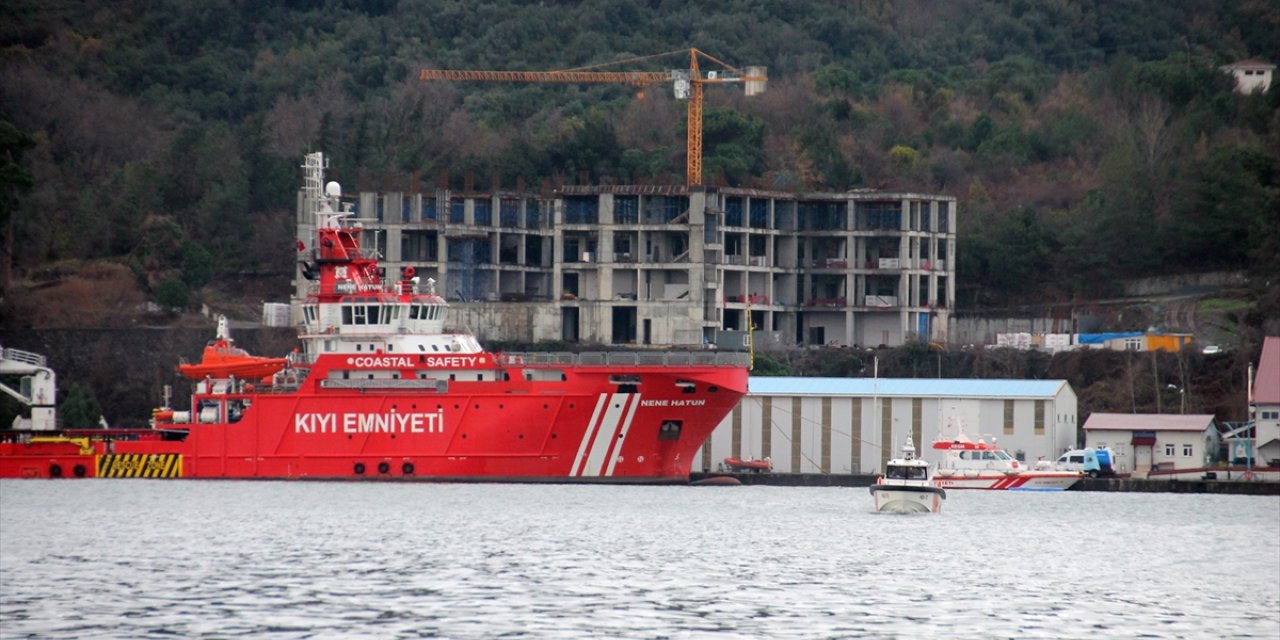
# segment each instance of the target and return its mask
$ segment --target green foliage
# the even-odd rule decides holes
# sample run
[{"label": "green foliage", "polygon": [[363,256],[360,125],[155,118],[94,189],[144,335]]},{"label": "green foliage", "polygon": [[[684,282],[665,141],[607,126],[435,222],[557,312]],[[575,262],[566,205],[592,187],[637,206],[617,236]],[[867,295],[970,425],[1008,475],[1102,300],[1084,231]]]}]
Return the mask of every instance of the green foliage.
[{"label": "green foliage", "polygon": [[58,408],[58,416],[62,427],[68,429],[86,429],[98,427],[102,412],[98,402],[92,390],[75,382],[68,390]]},{"label": "green foliage", "polygon": [[1185,246],[1212,266],[1240,269],[1255,265],[1265,273],[1277,273],[1276,258],[1280,253],[1280,186],[1277,176],[1278,163],[1275,157],[1256,147],[1223,147],[1194,167],[1194,198],[1181,211],[1177,232],[1185,237]]},{"label": "green foliage", "polygon": [[164,308],[182,310],[189,306],[191,299],[190,289],[180,278],[170,277],[162,280],[156,285],[153,291],[153,297],[156,303]]},{"label": "green foliage", "polygon": [[201,245],[189,241],[183,244],[181,259],[181,272],[180,281],[191,289],[198,289],[209,283],[214,276],[214,260],[211,254]]},{"label": "green foliage", "polygon": [[913,147],[902,145],[895,145],[889,151],[889,159],[897,166],[903,168],[910,168],[915,166],[919,158],[919,153]]},{"label": "green foliage", "polygon": [[765,354],[755,353],[753,362],[752,375],[761,376],[792,376],[791,369],[778,360]]},{"label": "green foliage", "polygon": [[352,188],[397,189],[475,173],[476,183],[554,180],[678,182],[684,165],[683,103],[672,98],[669,86],[649,86],[642,102],[627,85],[419,82],[418,68],[665,70],[687,66],[687,46],[695,45],[731,64],[768,66],[770,87],[763,97],[744,99],[737,85],[706,86],[703,173],[712,184],[837,190],[869,184],[908,191],[973,191],[959,217],[980,216],[956,257],[968,283],[1006,295],[1007,267],[1027,267],[1073,291],[1189,265],[1232,268],[1277,265],[1275,158],[1280,157],[1280,92],[1237,97],[1218,64],[1280,52],[1280,9],[1267,2],[1084,3],[965,0],[943,3],[860,2],[837,10],[818,0],[726,4],[651,2],[558,3],[413,1],[248,3],[164,0],[115,11],[15,0],[3,20],[5,108],[0,144],[7,152],[17,131],[18,152],[0,154],[0,215],[15,223],[15,264],[20,268],[71,258],[130,259],[151,282],[175,272],[190,289],[240,270],[289,269],[260,230],[289,226],[302,152],[322,149],[334,160],[329,173]]},{"label": "green foliage", "polygon": [[7,225],[16,207],[18,193],[30,189],[34,184],[31,174],[21,163],[22,154],[35,145],[30,136],[17,129],[12,123],[0,119],[0,226]]},{"label": "green foliage", "polygon": [[759,174],[762,167],[765,126],[762,120],[727,109],[715,108],[704,111],[703,128],[703,176],[722,175],[730,185],[744,184],[753,176]]}]

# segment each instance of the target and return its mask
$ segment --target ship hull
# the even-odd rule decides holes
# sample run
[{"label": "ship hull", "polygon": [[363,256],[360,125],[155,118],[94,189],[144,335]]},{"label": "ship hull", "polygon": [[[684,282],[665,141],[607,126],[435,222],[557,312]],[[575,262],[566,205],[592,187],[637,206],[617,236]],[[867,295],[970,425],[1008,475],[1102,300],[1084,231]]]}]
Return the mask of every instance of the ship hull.
[{"label": "ship hull", "polygon": [[870,486],[870,491],[874,498],[875,511],[883,513],[936,513],[940,511],[941,502],[945,497],[945,491],[940,488],[924,485],[879,484]]},{"label": "ship hull", "polygon": [[[202,416],[196,423],[160,432],[149,430],[84,431],[26,441],[12,436],[0,444],[0,477],[148,477],[248,479],[387,480],[632,483],[686,482],[696,451],[746,391],[747,370],[740,367],[661,367],[573,372],[572,381],[553,383],[494,382],[454,383],[448,393],[362,389],[325,390],[316,384],[299,393],[263,393],[193,397],[192,415]],[[619,374],[644,382],[621,387],[608,381]]]},{"label": "ship hull", "polygon": [[1028,471],[1014,474],[988,473],[966,474],[961,472],[946,477],[940,471],[934,479],[939,487],[949,489],[1055,491],[1067,490],[1082,478],[1079,473],[1065,473]]}]

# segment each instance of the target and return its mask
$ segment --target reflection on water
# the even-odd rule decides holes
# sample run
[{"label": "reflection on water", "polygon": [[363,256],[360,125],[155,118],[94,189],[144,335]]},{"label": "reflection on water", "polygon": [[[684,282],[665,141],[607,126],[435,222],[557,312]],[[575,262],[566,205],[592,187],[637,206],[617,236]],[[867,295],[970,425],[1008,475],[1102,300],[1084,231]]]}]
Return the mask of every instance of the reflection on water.
[{"label": "reflection on water", "polygon": [[682,637],[917,637],[1280,638],[1280,497],[1154,494],[950,492],[943,513],[908,517],[874,514],[866,488],[649,487],[251,482],[119,481],[0,481],[0,637],[105,638],[163,636],[177,637],[374,638],[440,636],[453,638]]}]

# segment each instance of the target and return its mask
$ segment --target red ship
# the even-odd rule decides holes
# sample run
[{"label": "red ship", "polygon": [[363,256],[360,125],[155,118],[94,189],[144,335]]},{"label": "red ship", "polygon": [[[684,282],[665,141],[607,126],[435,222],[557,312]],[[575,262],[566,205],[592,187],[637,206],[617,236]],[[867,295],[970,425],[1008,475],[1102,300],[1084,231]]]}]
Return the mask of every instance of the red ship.
[{"label": "red ship", "polygon": [[359,226],[339,203],[340,187],[323,181],[323,155],[309,154],[303,195],[315,214],[316,237],[305,276],[314,281],[302,307],[301,351],[283,359],[254,357],[235,347],[223,322],[199,365],[180,365],[179,371],[194,382],[189,408],[157,408],[148,429],[0,430],[0,477],[142,477],[276,479],[398,479],[583,482],[687,482],[696,451],[747,390],[747,354],[711,351],[502,354],[486,352],[472,335],[445,330],[448,303],[408,268],[398,281],[383,282],[375,255],[361,248]]}]

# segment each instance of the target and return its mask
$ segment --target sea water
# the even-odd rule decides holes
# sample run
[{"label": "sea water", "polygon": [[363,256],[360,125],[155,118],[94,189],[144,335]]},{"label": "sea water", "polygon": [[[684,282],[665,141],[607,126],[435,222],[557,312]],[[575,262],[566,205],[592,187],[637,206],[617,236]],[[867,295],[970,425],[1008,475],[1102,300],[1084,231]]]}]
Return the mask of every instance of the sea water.
[{"label": "sea water", "polygon": [[108,481],[0,481],[0,637],[79,638],[935,638],[1280,638],[1280,497],[1131,493],[950,491],[940,514],[876,515],[867,488],[693,487],[118,480]]}]

